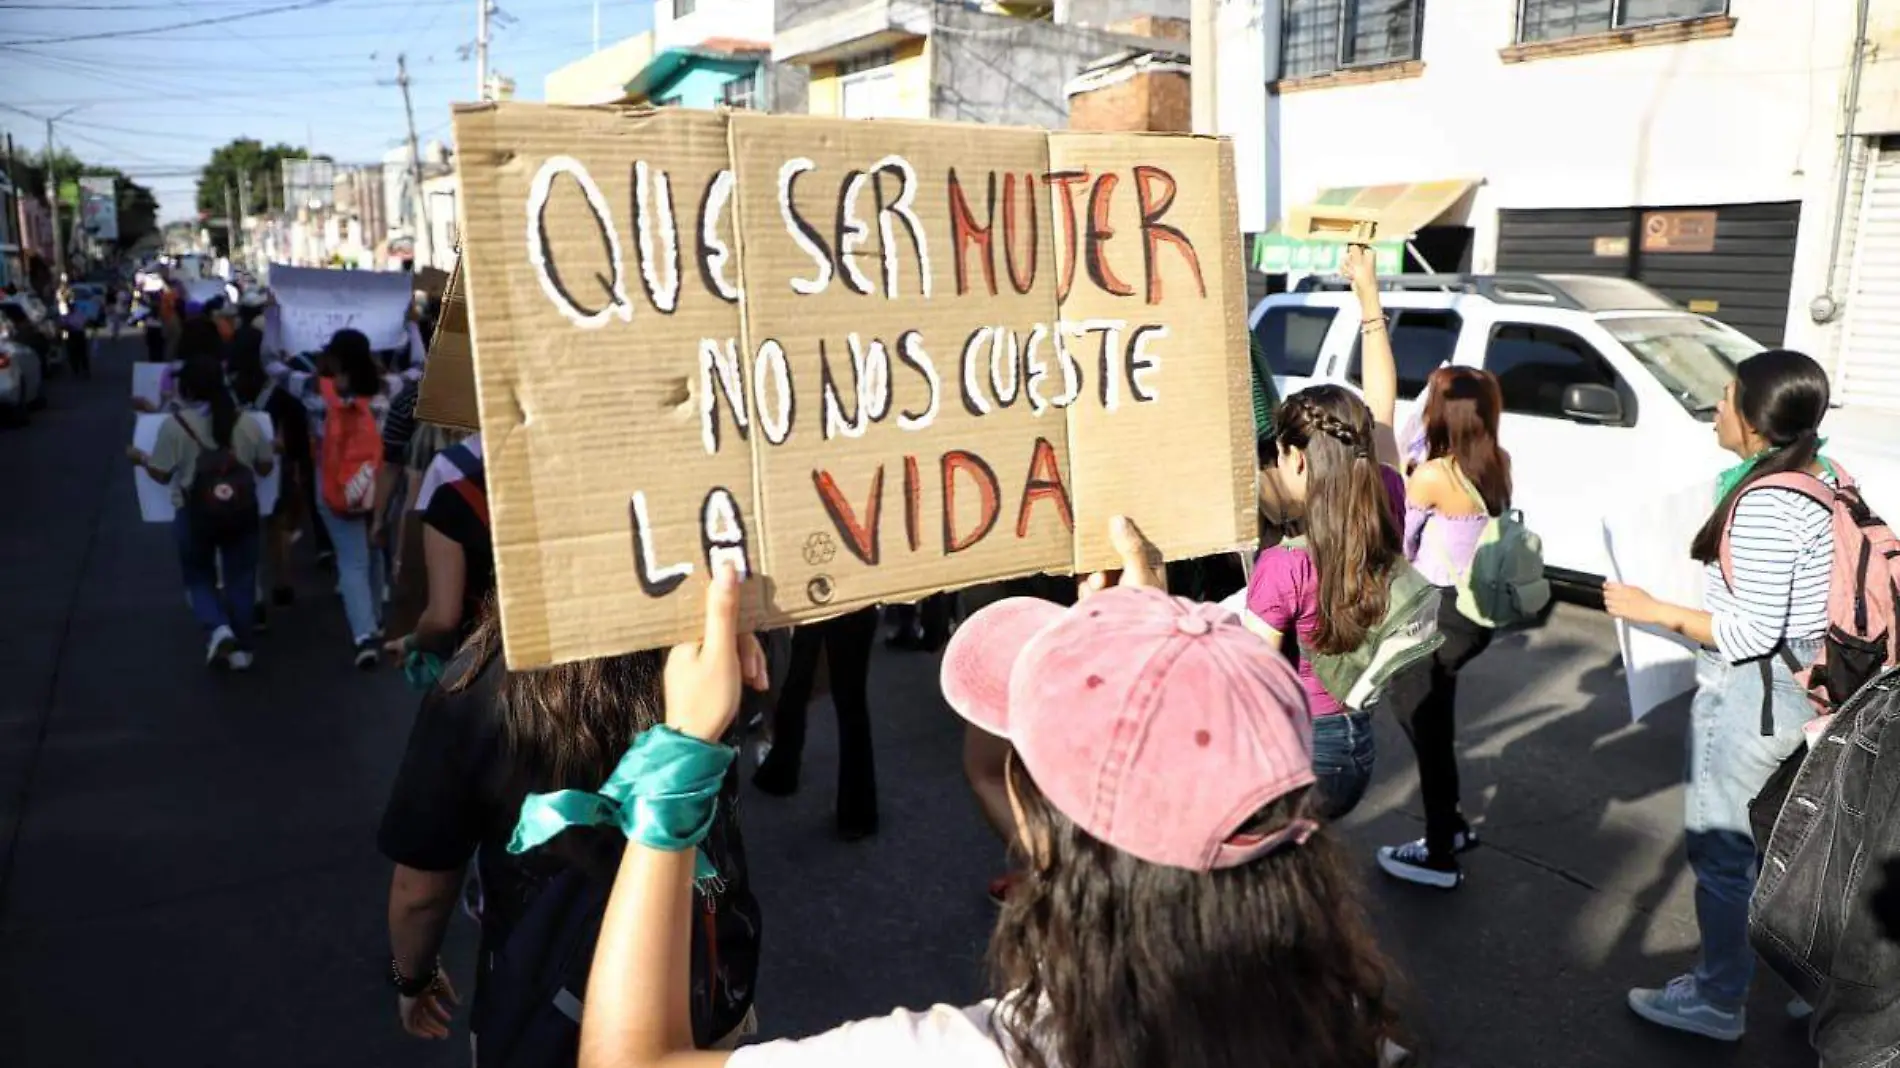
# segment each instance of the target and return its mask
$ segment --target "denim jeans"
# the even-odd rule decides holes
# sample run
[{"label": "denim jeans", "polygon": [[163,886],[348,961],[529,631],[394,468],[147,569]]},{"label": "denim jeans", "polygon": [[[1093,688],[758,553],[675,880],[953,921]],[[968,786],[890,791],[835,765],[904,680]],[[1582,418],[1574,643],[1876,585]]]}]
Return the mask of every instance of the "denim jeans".
[{"label": "denim jeans", "polygon": [[[1718,653],[1704,650],[1697,659],[1697,690],[1691,707],[1685,818],[1689,864],[1696,877],[1695,901],[1702,953],[1694,971],[1698,991],[1714,1005],[1729,1011],[1744,1005],[1757,958],[1747,938],[1748,910],[1757,875],[1757,848],[1749,828],[1748,805],[1783,761],[1802,745],[1802,727],[1814,714],[1803,691],[1779,657],[1770,659],[1772,734],[1762,735],[1763,686],[1760,663],[1731,664]],[[1789,642],[1797,661],[1810,663],[1818,653],[1818,642]]]},{"label": "denim jeans", "polygon": [[[220,626],[230,626],[240,647],[248,649],[252,643],[259,544],[259,534],[254,530],[235,542],[217,545],[195,535],[185,508],[176,510],[173,526],[184,582],[194,617],[208,634]],[[220,566],[224,579],[223,599],[218,588]]]},{"label": "denim jeans", "polygon": [[319,495],[317,509],[321,522],[328,532],[335,553],[339,584],[353,641],[360,642],[373,638],[380,628],[381,593],[383,582],[382,552],[373,550],[369,542],[369,521],[362,517],[343,517],[333,513]]},{"label": "denim jeans", "polygon": [[1318,817],[1328,821],[1337,820],[1352,811],[1361,800],[1369,784],[1375,757],[1375,745],[1370,709],[1316,717],[1313,721],[1312,760],[1317,781],[1315,789]]}]

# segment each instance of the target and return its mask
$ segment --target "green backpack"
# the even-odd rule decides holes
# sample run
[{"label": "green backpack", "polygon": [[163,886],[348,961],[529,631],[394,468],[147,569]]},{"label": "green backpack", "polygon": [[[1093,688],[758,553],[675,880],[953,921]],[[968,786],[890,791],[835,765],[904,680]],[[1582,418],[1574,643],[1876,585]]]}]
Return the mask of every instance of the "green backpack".
[{"label": "green backpack", "polygon": [[[1470,566],[1461,572],[1446,561],[1448,571],[1459,575],[1457,609],[1468,619],[1494,630],[1515,628],[1534,623],[1551,601],[1552,589],[1546,577],[1540,537],[1523,524],[1522,512],[1510,510],[1490,518],[1481,534]],[[1481,510],[1486,507],[1481,495],[1455,464],[1446,463],[1454,478]]]},{"label": "green backpack", "polygon": [[[1298,654],[1313,666],[1314,673],[1324,688],[1350,710],[1357,711],[1367,707],[1395,675],[1432,655],[1445,641],[1437,623],[1441,591],[1404,560],[1395,561],[1385,614],[1358,647],[1341,654],[1318,653],[1301,641]],[[1281,544],[1307,552],[1306,539],[1300,535]]]}]

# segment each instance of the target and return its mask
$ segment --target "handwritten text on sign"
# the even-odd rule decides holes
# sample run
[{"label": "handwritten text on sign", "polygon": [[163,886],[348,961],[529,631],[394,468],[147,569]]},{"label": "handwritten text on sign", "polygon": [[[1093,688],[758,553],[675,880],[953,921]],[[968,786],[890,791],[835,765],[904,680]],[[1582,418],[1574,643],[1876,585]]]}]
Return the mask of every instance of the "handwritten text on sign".
[{"label": "handwritten text on sign", "polygon": [[1252,512],[1246,350],[1225,148],[1213,140],[665,112],[649,115],[505,106],[458,112],[468,195],[465,252],[484,428],[489,442],[503,611],[511,663],[531,664],[657,644],[690,634],[698,605],[681,588],[722,561],[768,581],[748,585],[751,615],[768,626],[1004,575],[1089,566],[1111,513],[1135,513],[1176,556],[1243,544]]}]

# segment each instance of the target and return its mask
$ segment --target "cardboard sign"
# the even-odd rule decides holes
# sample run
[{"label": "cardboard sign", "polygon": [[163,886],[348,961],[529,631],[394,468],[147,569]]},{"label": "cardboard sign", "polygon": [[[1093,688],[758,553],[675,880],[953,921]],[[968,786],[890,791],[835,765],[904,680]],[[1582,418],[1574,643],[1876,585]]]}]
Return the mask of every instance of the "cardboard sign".
[{"label": "cardboard sign", "polygon": [[416,408],[416,417],[429,423],[474,432],[480,428],[477,405],[472,343],[469,331],[461,268],[458,260],[444,289],[436,327],[430,343]]},{"label": "cardboard sign", "polygon": [[489,483],[507,661],[516,670],[673,643],[699,634],[705,576],[728,560],[746,573],[746,624],[770,628],[991,579],[1110,566],[1109,517],[1132,515],[1171,559],[1236,549],[1255,538],[1253,436],[1242,258],[1230,147],[1218,139],[1173,135],[1052,133],[992,127],[661,109],[647,112],[505,103],[458,108],[454,119],[463,188],[463,263]]},{"label": "cardboard sign", "polygon": [[407,315],[413,299],[410,276],[404,273],[301,268],[278,264],[270,269],[270,285],[276,301],[277,344],[288,354],[320,351],[336,331],[349,327],[364,332],[375,350],[406,349],[409,345]]}]

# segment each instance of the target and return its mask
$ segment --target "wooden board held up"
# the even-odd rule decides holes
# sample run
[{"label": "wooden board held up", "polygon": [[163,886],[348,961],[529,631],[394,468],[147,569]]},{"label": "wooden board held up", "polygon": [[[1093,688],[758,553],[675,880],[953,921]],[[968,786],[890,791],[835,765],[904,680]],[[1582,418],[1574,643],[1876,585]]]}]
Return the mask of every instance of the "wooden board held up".
[{"label": "wooden board held up", "polygon": [[745,571],[747,624],[772,627],[993,579],[1107,565],[1106,522],[1116,512],[1136,517],[1171,559],[1250,545],[1256,520],[1242,257],[1229,147],[1217,139],[1175,135],[1050,133],[993,127],[686,111],[641,111],[504,103],[456,110],[464,214],[462,276],[487,461],[506,657],[516,669],[659,646],[697,635],[705,577],[724,560]]}]

